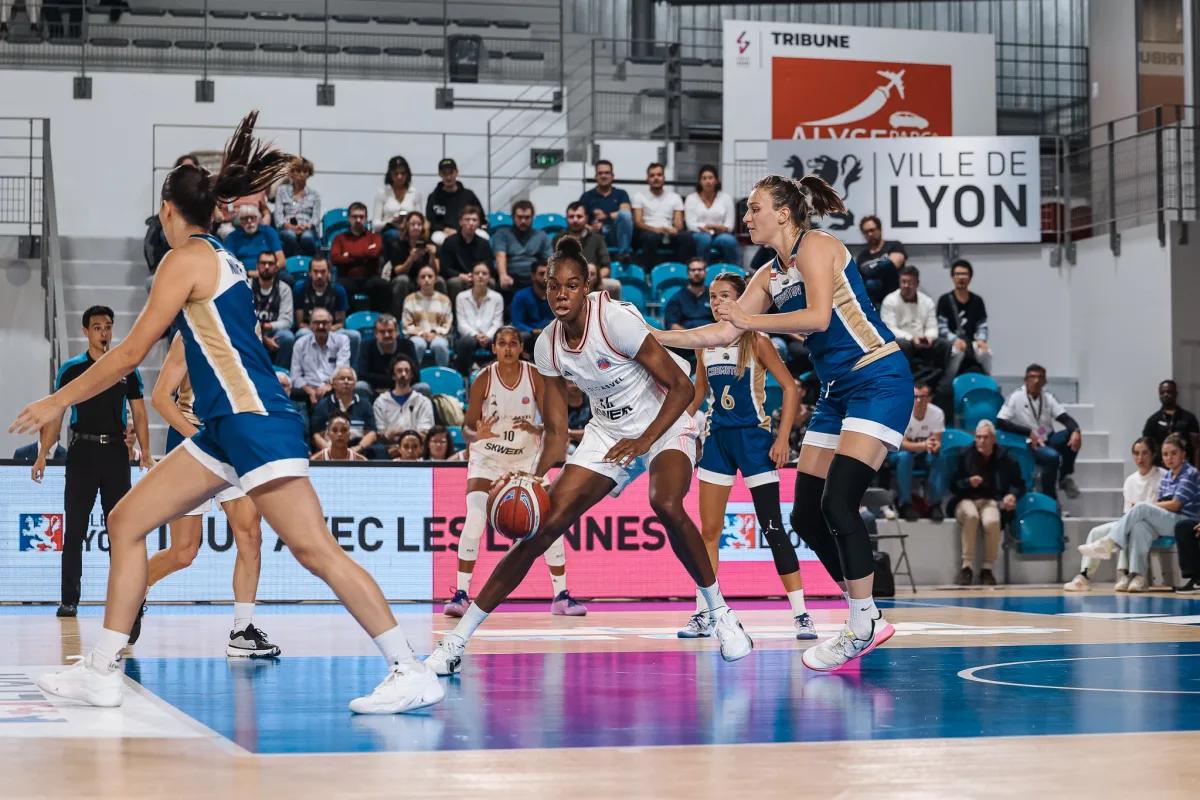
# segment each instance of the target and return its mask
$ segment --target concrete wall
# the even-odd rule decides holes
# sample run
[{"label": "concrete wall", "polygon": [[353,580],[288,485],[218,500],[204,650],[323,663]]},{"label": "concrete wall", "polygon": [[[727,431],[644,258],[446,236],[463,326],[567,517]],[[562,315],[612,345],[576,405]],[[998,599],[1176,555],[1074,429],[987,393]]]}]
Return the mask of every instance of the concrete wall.
[{"label": "concrete wall", "polygon": [[7,433],[8,425],[24,405],[39,398],[50,385],[50,347],[43,334],[45,321],[45,294],[41,285],[39,262],[15,260],[15,239],[0,239],[0,339],[4,344],[0,357],[0,376],[6,388],[0,395],[0,458],[10,458],[15,448],[34,441],[34,437],[17,437]]},{"label": "concrete wall", "polygon": [[1176,265],[1171,274],[1171,316],[1173,335],[1173,375],[1179,384],[1181,396],[1180,403],[1190,410],[1196,409],[1200,403],[1200,316],[1196,303],[1200,296],[1200,271],[1196,267],[1200,262],[1200,242],[1197,227],[1194,223],[1189,226],[1189,244],[1179,244],[1181,230],[1179,225],[1172,225],[1169,235],[1172,265]]}]

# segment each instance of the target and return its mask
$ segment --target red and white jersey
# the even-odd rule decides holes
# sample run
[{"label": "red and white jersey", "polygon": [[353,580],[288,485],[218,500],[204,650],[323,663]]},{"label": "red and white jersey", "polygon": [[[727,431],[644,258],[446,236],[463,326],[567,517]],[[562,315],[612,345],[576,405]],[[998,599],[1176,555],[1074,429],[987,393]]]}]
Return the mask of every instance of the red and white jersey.
[{"label": "red and white jersey", "polygon": [[540,426],[541,419],[535,399],[531,364],[527,362],[519,362],[519,378],[513,386],[505,385],[494,363],[483,370],[474,380],[487,382],[481,413],[481,420],[496,417],[496,421],[492,428],[495,436],[473,442],[470,447],[470,457],[515,462],[536,461],[540,454],[542,442],[541,437],[516,428],[515,424],[522,419]]},{"label": "red and white jersey", "polygon": [[[641,316],[633,306],[612,300],[604,291],[588,295],[584,336],[577,349],[568,348],[562,323],[556,319],[540,335],[535,346],[535,365],[541,375],[564,378],[576,384],[590,400],[592,416],[589,426],[596,426],[615,439],[635,438],[643,434],[659,412],[667,392],[635,358],[646,337],[651,335]],[[687,362],[672,354],[687,375]]]}]

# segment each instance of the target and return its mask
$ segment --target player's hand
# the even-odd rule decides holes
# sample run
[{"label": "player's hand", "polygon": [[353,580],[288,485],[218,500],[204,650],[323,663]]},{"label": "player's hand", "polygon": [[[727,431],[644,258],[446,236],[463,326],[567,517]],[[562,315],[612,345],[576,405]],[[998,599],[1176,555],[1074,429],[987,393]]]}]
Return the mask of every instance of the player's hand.
[{"label": "player's hand", "polygon": [[623,467],[628,467],[639,457],[645,454],[650,448],[650,444],[639,437],[634,439],[623,439],[617,442],[607,453],[604,459],[605,462],[614,463]]},{"label": "player's hand", "polygon": [[45,458],[39,455],[32,466],[31,471],[31,479],[36,483],[41,483],[43,479],[46,465],[46,461]]},{"label": "player's hand", "polygon": [[728,321],[740,330],[745,330],[749,328],[750,315],[746,313],[736,301],[724,301],[719,303],[713,315],[720,321]]},{"label": "player's hand", "polygon": [[156,463],[153,457],[149,452],[140,453],[140,467],[142,471],[146,471],[154,467]]},{"label": "player's hand", "polygon": [[514,429],[537,436],[541,435],[543,430],[542,426],[537,425],[526,419],[518,419],[513,426]]},{"label": "player's hand", "polygon": [[498,420],[498,414],[493,416],[480,420],[476,428],[475,440],[494,438],[498,435],[494,432],[493,427]]},{"label": "player's hand", "polygon": [[769,456],[777,469],[782,469],[788,463],[790,452],[789,442],[786,435],[776,438],[769,451]]},{"label": "player's hand", "polygon": [[46,425],[61,417],[64,409],[54,395],[48,395],[39,400],[25,406],[10,426],[8,432],[14,434],[25,434],[38,432]]}]

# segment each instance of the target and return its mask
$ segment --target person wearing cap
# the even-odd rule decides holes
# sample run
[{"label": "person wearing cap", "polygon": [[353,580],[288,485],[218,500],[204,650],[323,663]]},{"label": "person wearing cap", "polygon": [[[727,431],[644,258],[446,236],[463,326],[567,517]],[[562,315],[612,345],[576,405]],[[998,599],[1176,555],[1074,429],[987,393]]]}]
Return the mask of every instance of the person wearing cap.
[{"label": "person wearing cap", "polygon": [[980,584],[994,587],[996,581],[992,570],[999,553],[1002,525],[1001,512],[1012,512],[1026,489],[1019,466],[996,441],[996,428],[990,420],[981,420],[975,430],[973,447],[963,449],[951,485],[953,496],[949,505],[961,527],[962,565],[956,583],[960,585],[969,585],[973,582],[977,532],[982,524],[984,544],[980,574]]},{"label": "person wearing cap", "polygon": [[[438,171],[441,181],[430,194],[426,203],[426,215],[431,231],[431,242],[440,247],[447,237],[457,232],[461,213],[466,206],[471,205],[483,209],[483,204],[474,192],[464,187],[458,179],[458,170],[456,162],[450,158],[443,158],[438,165]],[[481,229],[475,234],[485,240],[489,238],[486,232]]]}]

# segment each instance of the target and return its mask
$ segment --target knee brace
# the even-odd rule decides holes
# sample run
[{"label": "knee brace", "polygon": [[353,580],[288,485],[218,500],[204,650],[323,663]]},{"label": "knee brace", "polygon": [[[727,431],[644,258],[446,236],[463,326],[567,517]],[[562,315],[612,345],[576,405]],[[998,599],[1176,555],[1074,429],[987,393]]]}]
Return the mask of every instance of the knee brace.
[{"label": "knee brace", "polygon": [[779,482],[773,481],[755,486],[750,489],[760,527],[770,547],[778,575],[789,575],[799,570],[799,563],[790,539],[783,530],[779,494]]},{"label": "knee brace", "polygon": [[460,560],[472,562],[477,560],[481,538],[486,526],[486,516],[487,492],[469,492],[466,497],[467,513],[458,546],[458,556]]},{"label": "knee brace", "polygon": [[564,567],[566,559],[565,554],[564,536],[559,536],[544,553],[544,559],[547,565],[551,567]]},{"label": "knee brace", "polygon": [[794,502],[790,522],[794,531],[799,537],[818,557],[824,567],[834,581],[841,583],[844,579],[843,569],[838,548],[831,534],[822,510],[822,500],[827,480],[798,471],[795,484]]},{"label": "knee brace", "polygon": [[871,576],[874,572],[874,560],[872,554],[872,545],[865,525],[859,513],[859,509],[863,495],[875,477],[877,471],[865,463],[853,457],[838,454],[833,457],[828,473],[824,492],[821,499],[821,509],[840,554],[846,579],[855,580]]}]

